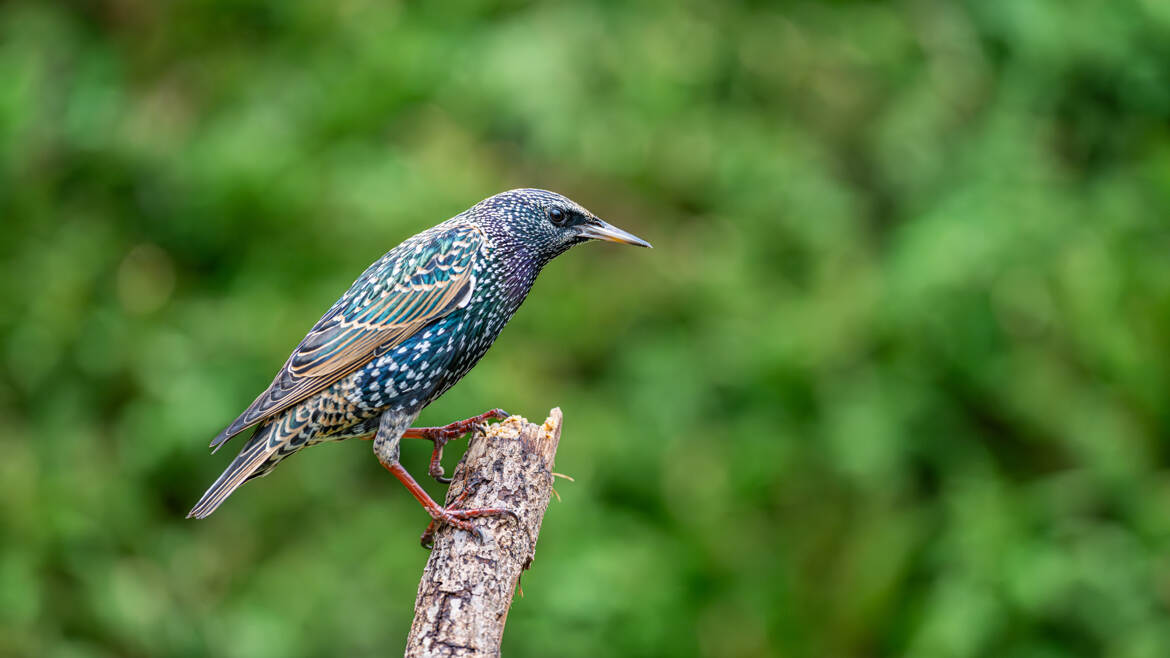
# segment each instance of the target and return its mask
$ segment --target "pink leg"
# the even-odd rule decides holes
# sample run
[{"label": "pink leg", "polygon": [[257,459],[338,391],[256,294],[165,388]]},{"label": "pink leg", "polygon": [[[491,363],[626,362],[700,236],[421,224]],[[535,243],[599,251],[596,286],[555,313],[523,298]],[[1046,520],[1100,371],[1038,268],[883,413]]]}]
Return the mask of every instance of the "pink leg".
[{"label": "pink leg", "polygon": [[424,507],[432,519],[420,539],[423,546],[429,549],[433,544],[434,532],[440,524],[446,523],[475,534],[482,541],[482,533],[466,519],[477,517],[496,515],[509,515],[518,523],[519,519],[513,511],[503,508],[488,508],[456,509],[466,495],[466,489],[460,496],[455,503],[445,509],[432,499],[400,464],[396,463],[383,466],[393,474]]},{"label": "pink leg", "polygon": [[444,446],[452,439],[460,437],[466,434],[476,426],[485,423],[490,419],[501,420],[508,418],[508,414],[500,409],[493,409],[477,416],[438,427],[410,428],[403,433],[403,438],[418,438],[433,441],[434,447],[428,471],[430,475],[440,482],[446,484],[451,482],[450,478],[444,477],[444,471],[441,464],[441,459]]}]

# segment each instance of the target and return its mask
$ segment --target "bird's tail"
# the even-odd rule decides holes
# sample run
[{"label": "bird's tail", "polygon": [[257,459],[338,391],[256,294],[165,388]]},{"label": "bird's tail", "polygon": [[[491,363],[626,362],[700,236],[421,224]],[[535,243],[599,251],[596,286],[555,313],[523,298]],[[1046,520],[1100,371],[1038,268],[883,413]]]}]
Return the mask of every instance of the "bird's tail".
[{"label": "bird's tail", "polygon": [[260,469],[280,450],[284,442],[277,440],[270,440],[270,435],[276,431],[277,423],[269,423],[261,426],[233,461],[203,495],[199,501],[188,514],[187,518],[203,519],[214,512],[222,502],[242,484],[251,477],[264,474]]}]

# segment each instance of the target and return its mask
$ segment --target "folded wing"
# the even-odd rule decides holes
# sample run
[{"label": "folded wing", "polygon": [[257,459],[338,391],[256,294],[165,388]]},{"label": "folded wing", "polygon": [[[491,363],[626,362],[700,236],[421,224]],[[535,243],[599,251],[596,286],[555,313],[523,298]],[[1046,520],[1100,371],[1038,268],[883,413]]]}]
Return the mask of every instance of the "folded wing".
[{"label": "folded wing", "polygon": [[450,313],[469,302],[475,286],[474,265],[487,241],[475,226],[458,225],[444,230],[421,234],[397,247],[369,268],[317,323],[290,356],[270,386],[230,425],[210,443],[216,449],[233,436],[302,402],[390,350],[429,323]]}]

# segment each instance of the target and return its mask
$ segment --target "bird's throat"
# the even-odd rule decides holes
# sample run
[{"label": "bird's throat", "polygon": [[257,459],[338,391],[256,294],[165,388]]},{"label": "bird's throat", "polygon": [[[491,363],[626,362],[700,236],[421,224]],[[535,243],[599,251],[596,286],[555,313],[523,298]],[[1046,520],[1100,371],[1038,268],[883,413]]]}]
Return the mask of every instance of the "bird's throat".
[{"label": "bird's throat", "polygon": [[519,249],[506,254],[503,260],[504,269],[503,278],[508,297],[514,300],[518,303],[526,297],[546,261],[537,259]]}]

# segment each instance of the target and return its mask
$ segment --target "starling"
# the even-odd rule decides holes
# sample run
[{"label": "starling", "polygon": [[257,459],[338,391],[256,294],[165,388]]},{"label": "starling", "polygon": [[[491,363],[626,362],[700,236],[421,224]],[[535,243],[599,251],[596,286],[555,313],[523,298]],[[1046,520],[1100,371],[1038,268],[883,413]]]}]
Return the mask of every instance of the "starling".
[{"label": "starling", "polygon": [[441,224],[407,239],[371,265],[308,332],[265,391],[210,443],[216,450],[233,437],[255,426],[255,431],[240,452],[189,513],[188,518],[208,517],[241,483],[268,474],[281,460],[307,446],[350,438],[373,438],[373,450],[382,465],[400,480],[433,518],[423,543],[436,523],[447,523],[472,532],[469,517],[511,513],[503,509],[457,509],[438,506],[398,462],[401,437],[429,439],[434,443],[429,472],[445,483],[440,460],[446,442],[493,418],[502,420],[507,414],[497,409],[442,427],[410,428],[422,409],[453,386],[479,361],[528,294],[543,266],[572,246],[593,239],[650,247],[646,241],[608,224],[566,197],[539,189],[518,189],[492,196]]}]

